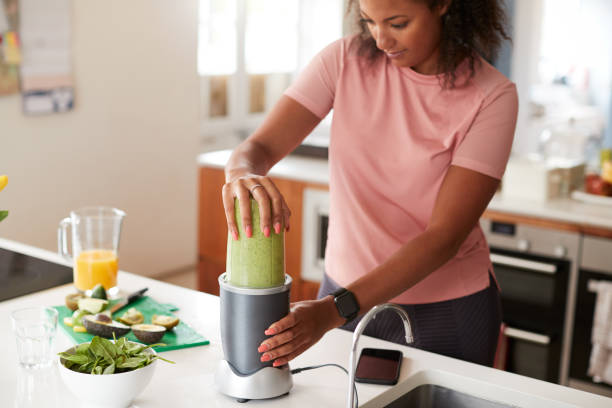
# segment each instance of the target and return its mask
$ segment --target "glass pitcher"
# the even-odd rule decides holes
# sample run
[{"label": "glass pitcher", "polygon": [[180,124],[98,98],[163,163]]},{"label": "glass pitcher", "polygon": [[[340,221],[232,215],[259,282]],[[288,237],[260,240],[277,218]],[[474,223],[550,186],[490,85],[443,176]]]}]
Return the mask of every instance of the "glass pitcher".
[{"label": "glass pitcher", "polygon": [[[126,215],[124,211],[110,207],[86,207],[70,212],[70,217],[65,218],[60,222],[58,230],[58,251],[61,256],[73,263],[73,269],[74,285],[79,292],[90,295],[93,288],[98,284],[102,284],[109,295],[114,297],[118,292],[117,282],[118,264],[118,253],[120,236],[123,219]],[[71,226],[72,256],[68,251],[67,228]]]}]

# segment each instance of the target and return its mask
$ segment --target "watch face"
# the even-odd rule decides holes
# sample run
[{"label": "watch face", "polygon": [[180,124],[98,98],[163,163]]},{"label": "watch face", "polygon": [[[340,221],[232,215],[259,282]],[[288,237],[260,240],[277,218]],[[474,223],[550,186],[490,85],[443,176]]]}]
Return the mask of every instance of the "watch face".
[{"label": "watch face", "polygon": [[340,316],[347,318],[351,318],[358,313],[359,307],[354,296],[352,292],[348,291],[345,291],[335,298],[335,302],[337,306]]}]

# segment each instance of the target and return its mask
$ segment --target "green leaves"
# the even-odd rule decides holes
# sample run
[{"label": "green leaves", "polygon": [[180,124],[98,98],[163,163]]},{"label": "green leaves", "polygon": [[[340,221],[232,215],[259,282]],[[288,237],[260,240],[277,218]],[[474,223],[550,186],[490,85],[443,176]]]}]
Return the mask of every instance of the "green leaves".
[{"label": "green leaves", "polygon": [[0,210],[0,221],[4,220],[3,219],[7,217],[9,212],[5,210]]},{"label": "green leaves", "polygon": [[174,362],[146,352],[149,348],[164,344],[155,344],[147,346],[130,342],[124,337],[114,341],[114,343],[107,339],[95,336],[90,343],[84,343],[76,346],[74,352],[62,352],[57,354],[63,359],[63,364],[68,368],[74,371],[99,375],[119,373],[133,370],[147,366],[156,359],[160,359],[170,363]]}]

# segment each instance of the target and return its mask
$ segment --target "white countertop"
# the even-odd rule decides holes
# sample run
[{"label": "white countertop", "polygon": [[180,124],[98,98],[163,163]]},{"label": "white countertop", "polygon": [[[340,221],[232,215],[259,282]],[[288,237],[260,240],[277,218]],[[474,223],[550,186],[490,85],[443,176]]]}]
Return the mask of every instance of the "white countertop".
[{"label": "white countertop", "polygon": [[[329,184],[329,171],[328,160],[319,158],[315,158],[293,155],[289,155],[280,161],[270,170],[269,175],[271,176],[306,182],[317,183],[327,185]],[[223,169],[231,154],[231,150],[223,150],[200,154],[198,157],[198,165]]]},{"label": "white countertop", "polygon": [[[129,292],[145,287],[149,288],[148,294],[163,303],[171,303],[179,307],[178,316],[210,341],[210,345],[164,352],[164,356],[176,362],[175,365],[160,362],[152,380],[145,390],[134,402],[132,406],[141,408],[154,407],[245,407],[233,399],[217,393],[214,386],[214,371],[222,356],[219,329],[219,304],[218,297],[120,271],[118,282],[123,292]],[[360,346],[391,348],[400,348],[404,354],[399,387],[410,385],[416,379],[433,375],[440,370],[447,377],[459,379],[454,383],[469,382],[483,390],[489,385],[494,386],[497,392],[514,396],[517,404],[527,407],[548,406],[611,407],[612,399],[458,360],[368,337],[362,336]],[[65,285],[0,303],[0,407],[16,407],[16,401],[26,399],[43,401],[43,407],[79,407],[78,403],[61,382],[56,367],[32,374],[18,368],[15,343],[9,320],[10,311],[25,306],[62,304],[65,295],[74,291],[71,285]],[[341,407],[346,405],[348,382],[346,374],[333,366],[294,374],[294,386],[288,395],[274,399],[248,402],[249,406],[292,407]],[[291,362],[291,368],[334,362],[347,368],[352,333],[336,329],[327,333],[316,345]],[[47,260],[65,264],[55,253],[0,239],[0,247],[36,256]],[[387,386],[358,384],[359,401],[361,405],[369,401],[368,407],[377,405],[371,400],[386,391],[400,389]],[[59,352],[73,345],[59,327],[54,349]],[[528,398],[538,398],[539,404],[535,404]]]},{"label": "white countertop", "polygon": [[[542,202],[517,199],[509,199],[500,195],[496,195],[489,205],[487,210],[499,211],[508,213],[596,227],[612,229],[612,206],[584,203],[570,198],[556,199]],[[324,159],[303,157],[299,156],[289,155],[274,166],[268,173],[272,176],[329,185],[329,174],[328,161]],[[230,149],[200,154],[197,162],[202,166],[218,168],[223,168],[231,153]]]},{"label": "white countertop", "polygon": [[593,204],[581,202],[570,198],[564,198],[554,199],[542,202],[519,199],[512,199],[496,195],[489,204],[488,209],[491,210],[545,219],[601,228],[612,229],[612,206]]}]

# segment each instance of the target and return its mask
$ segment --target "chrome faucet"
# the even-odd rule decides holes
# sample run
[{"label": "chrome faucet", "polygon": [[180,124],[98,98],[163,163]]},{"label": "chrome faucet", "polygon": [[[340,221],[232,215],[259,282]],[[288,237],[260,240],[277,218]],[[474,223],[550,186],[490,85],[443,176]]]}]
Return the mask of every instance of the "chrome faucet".
[{"label": "chrome faucet", "polygon": [[400,316],[403,322],[405,333],[405,339],[407,344],[411,344],[413,341],[413,336],[410,321],[408,315],[404,309],[395,304],[389,303],[377,305],[368,311],[357,325],[353,333],[352,346],[349,363],[349,385],[348,408],[353,408],[356,391],[355,386],[356,356],[356,350],[358,341],[361,334],[369,322],[381,311],[388,309],[396,311]]}]

